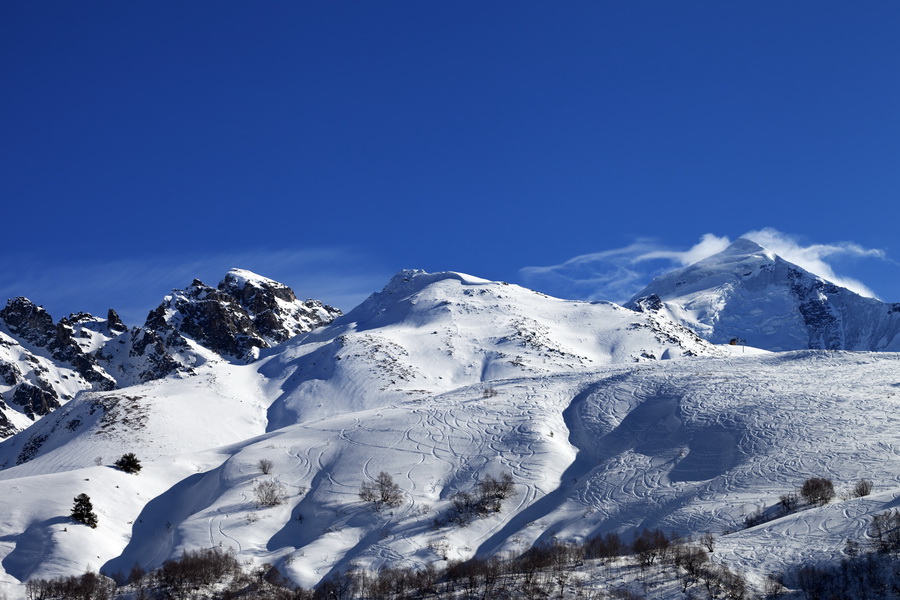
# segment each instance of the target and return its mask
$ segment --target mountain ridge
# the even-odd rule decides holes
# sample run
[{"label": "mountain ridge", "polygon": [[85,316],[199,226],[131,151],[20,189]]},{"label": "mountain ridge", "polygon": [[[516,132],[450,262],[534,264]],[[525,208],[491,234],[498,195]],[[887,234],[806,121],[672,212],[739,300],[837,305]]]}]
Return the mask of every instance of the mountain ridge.
[{"label": "mountain ridge", "polygon": [[258,357],[260,349],[272,347],[294,336],[331,321],[340,311],[317,300],[300,301],[288,286],[242,269],[231,269],[215,289],[195,279],[185,290],[173,290],[149,315],[142,326],[128,328],[111,308],[105,320],[86,313],[74,313],[54,323],[48,312],[25,297],[11,298],[0,312],[0,347],[0,382],[0,438],[7,437],[37,418],[51,412],[83,390],[108,391],[177,374],[190,375],[199,365],[218,360],[251,362]]},{"label": "mountain ridge", "polygon": [[[112,390],[87,389],[0,444],[0,593],[19,594],[27,578],[79,574],[86,546],[103,573],[125,572],[135,564],[150,570],[190,549],[222,545],[250,565],[273,565],[294,585],[312,586],[350,568],[422,567],[439,561],[522,554],[532,546],[617,532],[627,538],[648,527],[696,537],[710,530],[720,535],[712,561],[750,574],[758,587],[768,573],[813,560],[822,565],[839,559],[847,538],[865,540],[868,518],[891,507],[900,489],[890,460],[900,447],[897,386],[900,370],[896,354],[807,349],[775,353],[708,342],[676,319],[678,306],[651,294],[635,300],[632,307],[554,298],[519,286],[458,273],[404,270],[346,315],[273,345],[252,319],[275,313],[288,331],[302,320],[289,296],[262,276],[236,271],[216,288],[197,282],[164,298],[143,328],[123,329],[88,315],[68,320],[83,351],[119,346],[97,364],[126,365],[135,330],[146,360],[157,349],[177,365],[171,372]],[[706,293],[712,276],[726,283],[760,276],[762,294],[781,281],[780,300],[792,298],[791,268],[771,253],[743,244],[701,265],[694,292]],[[778,514],[779,499],[813,476],[828,476],[841,485],[866,476],[875,482],[877,494],[783,515],[777,522],[743,530],[752,514]],[[480,481],[509,474],[513,490],[500,511],[460,524],[453,516],[455,498],[476,492]],[[374,510],[358,492],[385,472],[398,484],[403,501],[391,510]],[[100,519],[97,529],[78,526],[65,517],[72,497],[89,493]],[[192,331],[205,318],[222,318],[223,344]],[[112,468],[124,453],[135,453],[144,465],[138,476]],[[256,496],[262,483],[281,491],[277,504],[265,504]],[[53,376],[64,374],[45,353],[34,358]],[[745,550],[773,544],[782,545],[761,556]],[[258,297],[268,287],[277,302]]]},{"label": "mountain ridge", "polygon": [[866,351],[900,351],[900,305],[862,296],[807,271],[750,240],[740,238],[723,251],[683,268],[660,275],[625,304],[636,309],[644,298],[655,297],[675,321],[694,330],[702,337],[714,343],[728,343],[731,339],[772,351],[815,349]]}]

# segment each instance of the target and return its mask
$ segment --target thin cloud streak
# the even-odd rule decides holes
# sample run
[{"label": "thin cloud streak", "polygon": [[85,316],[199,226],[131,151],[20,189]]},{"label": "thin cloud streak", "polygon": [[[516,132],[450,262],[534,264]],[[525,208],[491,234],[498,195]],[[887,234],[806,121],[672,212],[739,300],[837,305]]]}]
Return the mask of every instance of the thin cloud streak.
[{"label": "thin cloud streak", "polygon": [[[732,241],[729,237],[707,233],[695,244],[687,250],[673,249],[651,238],[640,238],[627,246],[573,257],[558,265],[525,267],[518,271],[525,284],[558,296],[591,300],[607,300],[619,303],[627,302],[655,277],[672,269],[687,266],[724,250]],[[804,244],[795,237],[771,228],[749,231],[741,236],[752,240],[790,262],[794,263],[812,273],[865,296],[876,297],[874,292],[856,279],[837,274],[828,260],[839,258],[888,260],[883,250],[866,248],[853,242],[841,242],[829,244]]]},{"label": "thin cloud streak", "polygon": [[749,232],[742,236],[754,241],[788,261],[798,265],[802,268],[834,283],[868,297],[877,297],[873,291],[862,283],[852,278],[838,275],[827,261],[830,258],[841,257],[886,259],[885,251],[878,249],[868,249],[852,242],[841,242],[830,244],[815,244],[804,246],[794,237],[770,228]]}]

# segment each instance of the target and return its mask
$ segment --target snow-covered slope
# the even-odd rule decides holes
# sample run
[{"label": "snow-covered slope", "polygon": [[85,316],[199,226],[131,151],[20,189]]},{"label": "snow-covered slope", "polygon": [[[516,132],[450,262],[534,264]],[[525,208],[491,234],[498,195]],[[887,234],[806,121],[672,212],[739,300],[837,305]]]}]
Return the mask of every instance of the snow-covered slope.
[{"label": "snow-covered slope", "polygon": [[[177,411],[172,423],[150,420],[140,429],[154,446],[124,430],[104,452],[137,451],[145,467],[136,477],[90,462],[99,444],[85,431],[69,442],[67,452],[52,451],[0,474],[0,512],[4,534],[0,554],[10,591],[18,578],[76,573],[86,568],[83,547],[92,547],[91,567],[126,572],[136,563],[151,568],[187,549],[220,545],[234,548],[242,559],[275,564],[291,580],[308,586],[346,566],[420,565],[479,554],[520,551],[554,537],[576,540],[607,531],[631,532],[643,526],[694,534],[711,531],[719,538],[714,559],[760,576],[804,561],[825,562],[839,559],[847,537],[863,541],[871,516],[890,507],[900,495],[900,478],[890,463],[900,445],[897,386],[900,364],[896,355],[805,352],[780,355],[646,362],[638,366],[612,365],[598,370],[491,381],[491,395],[483,382],[441,394],[298,424],[206,451],[172,452],[192,415]],[[744,531],[743,518],[761,508],[770,508],[810,476],[829,476],[843,493],[861,476],[875,481],[876,495],[805,510]],[[454,493],[473,490],[479,480],[511,472],[515,491],[500,513],[460,526],[445,523]],[[212,405],[220,390],[172,399],[174,407],[205,414],[200,438],[223,427],[240,389],[253,384],[249,378],[222,386],[233,395]],[[359,486],[385,470],[401,487],[404,502],[395,509],[375,512],[358,498]],[[75,494],[89,493],[101,521],[94,531],[66,518]],[[253,489],[262,481],[283,485],[285,503],[271,507],[258,507]],[[272,460],[271,474],[260,472],[260,459]],[[190,440],[195,448],[224,438]],[[262,421],[235,436],[263,429]],[[252,372],[253,366],[231,366],[236,371]],[[64,455],[77,457],[67,466],[61,465]]]},{"label": "snow-covered slope", "polygon": [[[233,547],[243,561],[273,564],[294,582],[308,586],[352,564],[367,567],[413,565],[501,552],[519,552],[554,537],[577,540],[599,533],[659,526],[667,531],[721,534],[714,559],[759,575],[803,561],[835,561],[848,537],[862,539],[871,515],[888,507],[900,493],[900,478],[890,464],[900,445],[900,360],[896,354],[808,351],[778,354],[731,353],[709,345],[665,317],[665,308],[645,301],[641,313],[604,303],[566,302],[513,286],[459,274],[406,271],[345,317],[263,353],[258,362],[207,361],[190,377],[172,376],[122,390],[85,393],[0,447],[0,592],[19,598],[24,579],[80,573],[87,567],[127,573],[135,563],[150,569],[189,548]],[[875,481],[876,495],[809,509],[742,531],[745,516],[771,507],[810,476],[828,476],[844,491],[861,476]],[[514,491],[499,513],[458,526],[448,519],[456,492],[472,492],[485,477],[512,474]],[[401,487],[403,503],[379,512],[359,499],[358,489],[384,471]],[[95,530],[68,519],[74,496],[88,493],[100,520]],[[135,452],[145,465],[139,475],[128,475],[109,466],[125,452]],[[281,504],[260,507],[256,490],[260,483],[274,484],[285,495]]]},{"label": "snow-covered slope", "polygon": [[261,373],[280,384],[279,394],[270,411],[270,428],[310,419],[427,397],[463,386],[499,379],[591,370],[603,365],[721,354],[720,350],[698,338],[693,332],[652,311],[637,312],[612,304],[560,300],[514,285],[448,272],[431,274],[420,271],[404,271],[396,275],[384,289],[335,322],[292,341],[263,363]]},{"label": "snow-covered slope", "polygon": [[776,351],[803,349],[836,349],[874,351],[900,351],[900,306],[861,296],[818,277],[787,261],[747,239],[739,239],[723,251],[687,267],[661,275],[635,296],[627,306],[636,307],[642,303],[661,301],[675,320],[697,331],[703,338],[716,343],[727,343],[733,339],[745,340],[748,345]]}]

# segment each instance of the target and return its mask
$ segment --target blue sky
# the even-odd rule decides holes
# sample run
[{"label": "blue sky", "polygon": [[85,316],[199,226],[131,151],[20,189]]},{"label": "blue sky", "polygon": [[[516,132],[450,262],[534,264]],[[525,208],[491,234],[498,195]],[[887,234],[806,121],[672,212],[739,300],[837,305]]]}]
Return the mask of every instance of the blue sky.
[{"label": "blue sky", "polygon": [[171,288],[186,286],[194,276],[214,285],[234,265],[286,282],[299,292],[349,309],[400,269],[453,270],[524,284],[558,296],[622,300],[653,275],[748,232],[760,232],[843,279],[856,279],[884,300],[900,301],[900,248],[897,232],[900,180],[900,6],[897,2],[451,2],[8,2],[0,4],[0,191],[2,206],[0,296],[26,295],[59,317],[78,309],[103,314],[112,305],[134,324]]}]

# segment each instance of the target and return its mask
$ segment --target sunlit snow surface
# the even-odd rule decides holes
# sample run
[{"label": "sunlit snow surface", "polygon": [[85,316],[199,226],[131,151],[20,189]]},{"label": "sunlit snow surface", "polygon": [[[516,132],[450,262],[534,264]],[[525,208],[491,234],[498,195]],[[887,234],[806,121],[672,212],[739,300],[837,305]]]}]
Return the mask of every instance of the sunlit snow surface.
[{"label": "sunlit snow surface", "polygon": [[[877,493],[864,499],[841,500],[721,537],[712,558],[759,576],[804,560],[835,560],[848,537],[862,539],[870,516],[891,505],[900,482],[894,466],[900,441],[900,360],[895,354],[808,351],[774,354],[736,347],[693,346],[695,358],[681,355],[691,340],[672,328],[669,341],[642,315],[612,305],[564,302],[508,285],[442,276],[422,283],[411,273],[339,321],[267,354],[257,365],[210,365],[196,377],[169,380],[102,394],[84,394],[24,434],[47,436],[31,460],[13,467],[26,436],[0,444],[0,459],[10,467],[0,472],[0,592],[19,598],[22,579],[80,573],[86,568],[127,572],[136,563],[150,569],[192,547],[234,547],[242,560],[272,563],[297,584],[313,585],[334,570],[350,566],[417,565],[441,560],[434,549],[446,545],[451,559],[498,552],[518,552],[549,538],[578,539],[597,533],[655,527],[689,534],[738,530],[747,514],[773,504],[812,475],[830,477],[845,492],[862,476],[874,480]],[[471,490],[484,475],[511,472],[516,490],[499,514],[463,526],[435,526],[457,491]],[[358,499],[359,485],[387,471],[404,491],[401,507],[376,513]],[[115,407],[146,413],[139,427],[108,419],[91,404],[115,394],[139,398]],[[280,507],[258,508],[252,489],[263,480],[280,481],[288,496]],[[67,518],[75,495],[89,494],[100,520],[95,530]],[[108,466],[123,452],[135,452],[145,463],[139,475],[127,475]],[[274,462],[271,474],[263,475],[257,465],[264,458]]]}]

